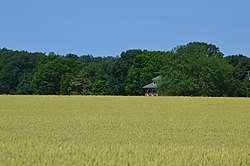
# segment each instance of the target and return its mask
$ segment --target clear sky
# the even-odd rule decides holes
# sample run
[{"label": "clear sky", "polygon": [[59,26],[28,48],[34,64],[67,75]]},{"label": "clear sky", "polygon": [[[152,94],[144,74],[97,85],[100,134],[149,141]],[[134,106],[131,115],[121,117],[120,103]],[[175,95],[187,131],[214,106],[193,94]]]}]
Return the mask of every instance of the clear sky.
[{"label": "clear sky", "polygon": [[32,52],[53,52],[64,55],[68,53],[73,53],[79,55],[91,54],[96,56],[119,55],[123,51],[140,48],[141,49],[169,51],[178,45],[182,45],[194,41],[206,42],[217,45],[225,55],[238,54],[242,54],[250,56],[250,0],[0,0],[1,4],[0,13],[0,48],[4,47],[15,50],[24,50]]}]

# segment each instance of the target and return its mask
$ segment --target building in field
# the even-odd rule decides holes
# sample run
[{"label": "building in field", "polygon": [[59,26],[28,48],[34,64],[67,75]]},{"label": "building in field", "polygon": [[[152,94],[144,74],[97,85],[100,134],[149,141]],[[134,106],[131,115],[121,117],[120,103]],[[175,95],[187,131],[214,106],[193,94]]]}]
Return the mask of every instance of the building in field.
[{"label": "building in field", "polygon": [[149,84],[142,87],[144,90],[145,97],[146,96],[158,96],[157,89],[157,84],[161,78],[161,76],[158,76],[152,79],[152,83]]}]

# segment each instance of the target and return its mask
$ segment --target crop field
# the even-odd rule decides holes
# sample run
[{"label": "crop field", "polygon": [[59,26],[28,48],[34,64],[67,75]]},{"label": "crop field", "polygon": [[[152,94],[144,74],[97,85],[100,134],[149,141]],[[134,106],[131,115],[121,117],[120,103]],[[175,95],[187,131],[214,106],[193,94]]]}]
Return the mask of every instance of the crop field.
[{"label": "crop field", "polygon": [[250,165],[250,99],[244,98],[235,98],[169,97],[138,97],[86,96],[6,96],[0,96],[0,165],[4,165],[8,166],[15,165],[220,165]]}]

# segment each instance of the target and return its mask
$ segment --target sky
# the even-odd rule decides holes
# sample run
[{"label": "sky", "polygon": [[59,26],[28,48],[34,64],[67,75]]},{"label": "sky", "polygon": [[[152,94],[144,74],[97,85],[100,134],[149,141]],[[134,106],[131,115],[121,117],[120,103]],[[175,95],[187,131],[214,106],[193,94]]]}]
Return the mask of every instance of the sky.
[{"label": "sky", "polygon": [[31,52],[41,52],[45,53],[54,52],[57,54],[64,55],[71,53],[79,55],[79,56],[89,54],[96,56],[113,56],[120,55],[121,52],[131,49],[143,49],[152,50],[169,51],[178,46],[197,41],[213,44],[220,48],[220,51],[226,55],[242,54],[250,57],[250,0],[0,0],[1,4],[0,13],[0,48],[6,48],[16,50],[23,50]]}]

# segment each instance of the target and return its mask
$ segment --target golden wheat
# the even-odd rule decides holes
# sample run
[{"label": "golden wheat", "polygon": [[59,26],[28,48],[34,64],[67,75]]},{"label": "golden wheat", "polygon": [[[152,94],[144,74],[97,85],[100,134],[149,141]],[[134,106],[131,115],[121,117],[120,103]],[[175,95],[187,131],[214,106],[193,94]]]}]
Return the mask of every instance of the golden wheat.
[{"label": "golden wheat", "polygon": [[222,98],[158,97],[136,97],[70,96],[0,96],[0,165],[122,165],[250,165],[250,100],[245,98]]}]

